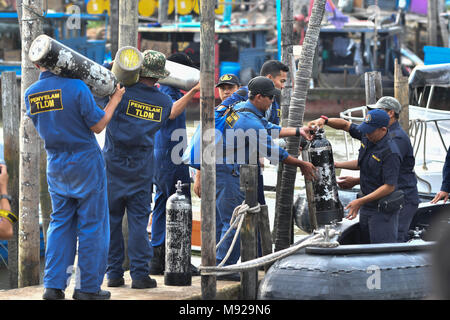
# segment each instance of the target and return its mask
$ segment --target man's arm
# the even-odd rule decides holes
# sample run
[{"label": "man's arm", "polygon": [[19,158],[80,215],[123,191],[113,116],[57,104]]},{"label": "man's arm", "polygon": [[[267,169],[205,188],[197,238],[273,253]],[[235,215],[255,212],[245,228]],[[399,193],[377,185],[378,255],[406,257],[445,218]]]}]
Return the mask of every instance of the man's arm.
[{"label": "man's arm", "polygon": [[[12,222],[5,217],[0,216],[0,239],[5,240],[10,239],[13,235],[13,227]],[[0,194],[8,194],[7,188],[8,178],[7,168],[5,164],[0,164]],[[2,210],[11,211],[9,200],[3,197],[0,201],[0,209]]]},{"label": "man's arm", "polygon": [[105,128],[110,121],[117,107],[121,100],[123,95],[125,92],[125,87],[121,88],[120,89],[120,84],[119,85],[118,83],[115,91],[111,97],[108,103],[104,109],[105,114],[101,120],[97,122],[94,126],[90,127],[90,129],[94,132],[98,134],[99,133]]},{"label": "man's arm", "polygon": [[306,180],[314,180],[316,175],[316,168],[312,163],[300,160],[294,157],[289,155],[288,157],[283,160],[283,163],[299,167]]},{"label": "man's arm", "polygon": [[169,118],[171,120],[172,120],[178,117],[185,109],[188,104],[192,99],[196,93],[200,91],[200,82],[195,86],[182,97],[173,103],[173,104]]},{"label": "man's arm", "polygon": [[318,119],[311,121],[308,123],[308,127],[312,127],[314,126],[322,128],[325,124],[327,121],[326,125],[327,125],[332,128],[340,130],[344,130],[348,132],[349,132],[351,124],[350,122],[344,119],[338,118],[328,118],[328,122],[326,119],[322,118],[318,118]]},{"label": "man's arm", "polygon": [[335,168],[338,168],[352,170],[358,170],[360,169],[358,165],[358,160],[349,160],[351,161],[335,162]]}]

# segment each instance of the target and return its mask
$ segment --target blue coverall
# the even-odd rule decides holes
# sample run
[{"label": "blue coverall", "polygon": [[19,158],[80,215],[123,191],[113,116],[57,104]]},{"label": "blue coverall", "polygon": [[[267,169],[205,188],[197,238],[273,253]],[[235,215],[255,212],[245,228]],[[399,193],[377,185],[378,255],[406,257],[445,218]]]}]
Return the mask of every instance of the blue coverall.
[{"label": "blue coverall", "polygon": [[106,132],[104,152],[108,182],[108,198],[110,210],[111,242],[108,256],[107,279],[117,279],[123,277],[124,245],[122,230],[122,220],[126,208],[129,229],[128,248],[128,254],[130,261],[130,275],[133,280],[141,280],[149,276],[149,261],[153,255],[148,237],[147,228],[151,207],[151,190],[154,166],[153,157],[154,148],[153,144],[154,135],[166,122],[171,112],[172,102],[168,96],[162,93],[155,87],[151,87],[139,82],[136,84],[128,87],[110,122],[107,127]]},{"label": "blue coverall", "polygon": [[[280,130],[281,128],[269,122],[263,117],[263,113],[259,110],[249,100],[234,106],[235,110],[242,108],[248,108],[254,112],[245,111],[241,112],[236,112],[239,118],[229,130],[237,130],[242,129],[244,133],[249,133],[244,144],[239,143],[227,140],[224,144],[224,149],[229,148],[234,156],[232,160],[228,159],[229,165],[224,157],[224,164],[216,165],[216,215],[219,215],[223,225],[221,231],[221,239],[230,226],[230,221],[234,209],[244,201],[245,195],[240,189],[239,166],[252,160],[255,162],[250,164],[257,164],[259,156],[265,156],[274,163],[282,162],[289,154],[283,149],[274,144],[270,135],[273,130]],[[224,242],[218,247],[216,255],[216,263],[219,264],[225,257],[232,242],[235,232],[234,228]],[[225,265],[234,264],[237,262],[240,256],[240,242],[239,237]],[[238,163],[239,155],[245,155],[245,161],[242,163]],[[223,156],[227,156],[227,151],[224,150]],[[260,152],[263,147],[267,152]]]},{"label": "blue coverall", "polygon": [[[376,143],[371,142],[364,136],[361,141],[361,147],[359,151],[358,162],[360,169],[360,184],[362,193],[366,195],[374,191],[385,184],[394,185],[397,190],[400,167],[400,153],[396,144],[390,137],[388,132],[383,138]],[[399,210],[392,212],[382,212],[378,211],[377,201],[363,205],[360,210],[361,243],[378,243],[397,242]]]},{"label": "blue coverall", "polygon": [[32,120],[39,134],[44,141],[47,154],[47,178],[53,209],[47,234],[46,263],[44,273],[44,287],[64,290],[72,273],[78,240],[78,269],[79,281],[75,286],[80,292],[97,293],[100,289],[106,269],[107,256],[109,244],[109,221],[106,182],[105,164],[101,151],[91,127],[103,118],[105,112],[97,107],[89,89],[81,80],[62,78],[47,71],[40,74],[39,80],[27,89],[25,95],[27,114]]},{"label": "blue coverall", "polygon": [[[178,117],[172,120],[168,120],[155,135],[155,147],[154,151],[155,163],[154,183],[156,186],[155,202],[152,215],[152,238],[151,242],[153,247],[163,245],[165,241],[166,219],[166,204],[167,200],[176,190],[175,186],[178,180],[189,185],[183,189],[183,193],[190,199],[190,184],[189,167],[185,164],[174,164],[171,157],[172,149],[181,142],[185,145],[183,149],[184,151],[187,145],[186,126],[186,112],[184,111]],[[179,89],[170,86],[160,85],[159,90],[171,97],[173,103],[184,96]],[[171,140],[172,134],[175,130],[178,138],[175,142]],[[180,159],[182,155],[177,155]]]},{"label": "blue coverall", "polygon": [[[398,177],[398,189],[404,191],[404,205],[400,211],[398,224],[399,228],[398,233],[398,242],[403,242],[408,240],[408,233],[409,227],[418,207],[419,201],[417,185],[417,179],[414,172],[415,160],[412,146],[408,136],[401,127],[398,121],[395,121],[389,128],[389,134],[391,138],[396,144],[400,153],[401,160],[399,176]],[[355,124],[351,124],[349,132],[352,137],[361,140],[362,136],[361,132],[357,129]]]}]

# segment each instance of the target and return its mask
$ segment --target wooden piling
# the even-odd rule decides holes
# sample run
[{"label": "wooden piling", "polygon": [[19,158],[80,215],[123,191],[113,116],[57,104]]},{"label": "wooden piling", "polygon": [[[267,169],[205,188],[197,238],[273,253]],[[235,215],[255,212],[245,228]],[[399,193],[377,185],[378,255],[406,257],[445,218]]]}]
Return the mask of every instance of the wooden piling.
[{"label": "wooden piling", "polygon": [[[119,0],[119,23],[118,46],[118,50],[125,46],[131,46],[137,48],[138,34],[138,0]],[[125,209],[122,224],[122,232],[124,240],[124,257],[123,268],[128,271],[129,268],[128,243],[128,222],[127,213]]]},{"label": "wooden piling", "polygon": [[[273,243],[270,231],[270,223],[268,213],[268,205],[261,205],[261,211],[258,215],[258,229],[261,241],[261,248],[263,256],[273,253],[272,247]],[[266,273],[271,265],[265,265],[264,269]]]},{"label": "wooden piling", "polygon": [[[8,169],[9,180],[8,183],[8,191],[12,198],[11,205],[11,211],[17,214],[19,211],[19,137],[20,115],[20,98],[18,92],[16,73],[12,72],[3,72],[1,76],[2,107],[3,127],[4,159]],[[14,235],[12,239],[8,241],[8,262],[9,280],[10,288],[18,288],[18,222],[14,226]]]},{"label": "wooden piling", "polygon": [[[216,224],[215,226],[216,206],[216,151],[214,147],[215,143],[215,135],[214,130],[215,126],[214,115],[215,97],[214,99],[215,69],[214,59],[215,55],[215,14],[214,12],[215,0],[202,0],[200,10],[200,84],[201,82],[200,97],[201,129],[202,134],[201,147],[202,152],[201,159],[201,211],[202,215],[201,232],[202,245],[201,252],[201,266],[214,266],[216,263]],[[216,275],[201,275],[201,283],[202,299],[214,299],[216,296]]]},{"label": "wooden piling", "polygon": [[111,48],[111,57],[115,57],[118,50],[118,40],[119,30],[118,25],[119,27],[119,0],[110,0],[110,21],[109,26],[108,24],[109,29]]},{"label": "wooden piling", "polygon": [[398,63],[398,59],[395,59],[394,74],[394,96],[399,102],[402,107],[401,111],[399,115],[399,123],[406,133],[409,133],[409,91],[408,78],[402,75],[401,67]]},{"label": "wooden piling", "polygon": [[[240,238],[241,246],[241,261],[244,262],[257,258],[257,214],[252,213],[248,213],[245,217],[242,225]],[[245,203],[251,208],[256,206],[258,202],[258,165],[241,165],[240,172],[240,185],[242,190],[245,190]],[[255,300],[257,295],[257,286],[258,284],[257,269],[255,268],[241,273],[241,289],[240,298],[246,300]]]},{"label": "wooden piling", "polygon": [[427,13],[427,23],[428,39],[427,44],[431,46],[437,46],[438,44],[438,16],[437,12],[438,6],[437,1],[433,1],[429,0],[428,2]]},{"label": "wooden piling", "polygon": [[19,228],[18,232],[19,236],[18,265],[18,283],[19,287],[35,285],[39,284],[40,276],[40,244],[39,221],[39,138],[31,119],[26,115],[25,94],[26,89],[32,84],[38,80],[39,71],[31,62],[28,57],[28,53],[31,43],[38,35],[42,34],[42,23],[39,15],[43,15],[43,0],[22,0],[22,19],[18,22],[22,24],[21,30],[22,36],[22,68],[21,91],[21,123],[19,133],[20,155],[19,164],[20,168],[19,173]]},{"label": "wooden piling", "polygon": [[383,97],[382,86],[382,82],[381,73],[377,71],[372,71],[374,72],[366,72],[365,75],[365,85],[366,101],[366,105],[373,104],[375,104],[379,98]]},{"label": "wooden piling", "polygon": [[168,15],[168,6],[169,2],[165,0],[159,0],[158,13],[158,22],[161,24],[165,23],[167,21]]}]

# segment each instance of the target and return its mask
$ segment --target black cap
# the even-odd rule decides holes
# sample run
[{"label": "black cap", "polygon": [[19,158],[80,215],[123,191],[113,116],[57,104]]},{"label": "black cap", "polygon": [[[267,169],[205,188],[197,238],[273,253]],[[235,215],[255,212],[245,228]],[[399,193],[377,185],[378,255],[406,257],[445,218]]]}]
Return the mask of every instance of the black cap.
[{"label": "black cap", "polygon": [[216,84],[216,88],[217,87],[223,84],[227,84],[240,86],[240,83],[239,79],[236,75],[232,74],[224,74],[219,78],[219,82]]},{"label": "black cap", "polygon": [[182,52],[177,52],[175,53],[174,53],[167,58],[167,60],[174,62],[190,67],[194,67],[194,65],[192,59],[186,54]]},{"label": "black cap", "polygon": [[279,94],[280,90],[276,89],[274,85],[273,81],[266,77],[262,76],[257,76],[249,81],[248,86],[249,91],[254,94],[261,94],[265,96],[274,96]]}]

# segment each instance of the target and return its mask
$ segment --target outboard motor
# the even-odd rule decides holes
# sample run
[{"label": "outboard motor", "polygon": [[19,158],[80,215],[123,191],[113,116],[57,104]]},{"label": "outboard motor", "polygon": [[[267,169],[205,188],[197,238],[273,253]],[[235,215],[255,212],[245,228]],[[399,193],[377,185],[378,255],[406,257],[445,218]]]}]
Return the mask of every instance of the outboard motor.
[{"label": "outboard motor", "polygon": [[31,61],[32,62],[46,68],[53,73],[62,77],[73,78],[82,80],[90,89],[95,96],[102,98],[113,94],[116,88],[118,82],[116,77],[110,70],[91,60],[70,48],[46,35],[42,34],[35,39],[32,43],[28,54]]},{"label": "outboard motor", "polygon": [[192,222],[192,209],[190,200],[183,194],[182,190],[183,184],[178,180],[176,187],[176,193],[169,197],[166,204],[166,233],[165,248],[166,246],[164,281],[165,285],[174,286],[190,286],[192,278],[191,271],[191,244]]},{"label": "outboard motor", "polygon": [[333,222],[341,221],[343,217],[343,207],[339,199],[338,190],[336,179],[332,147],[329,141],[325,137],[324,129],[319,129],[316,133],[308,148],[303,153],[304,160],[311,162],[317,169],[317,176],[315,181],[306,181],[306,191],[308,200],[310,221],[312,226],[316,229],[321,226],[330,224]]}]

